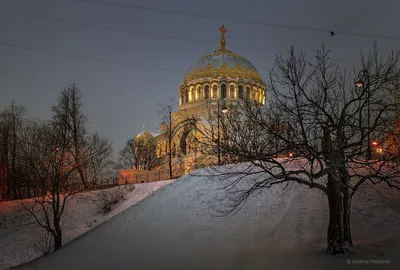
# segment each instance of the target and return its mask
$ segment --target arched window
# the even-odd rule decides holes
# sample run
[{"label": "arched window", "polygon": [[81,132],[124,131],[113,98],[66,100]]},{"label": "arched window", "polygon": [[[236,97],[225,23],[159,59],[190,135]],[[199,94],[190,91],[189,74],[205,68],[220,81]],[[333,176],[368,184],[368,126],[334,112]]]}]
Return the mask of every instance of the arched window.
[{"label": "arched window", "polygon": [[221,93],[220,97],[222,98],[226,98],[227,96],[227,91],[226,86],[227,85],[223,84],[221,86]]},{"label": "arched window", "polygon": [[250,87],[247,87],[246,90],[246,99],[251,99],[251,94]]},{"label": "arched window", "polygon": [[235,90],[233,85],[230,86],[229,97],[231,98],[235,98]]},{"label": "arched window", "polygon": [[204,91],[204,99],[209,99],[209,86],[205,86]]},{"label": "arched window", "polygon": [[261,101],[264,106],[265,104],[265,99],[266,99],[265,95],[265,91],[263,89],[262,94],[262,100]]},{"label": "arched window", "polygon": [[217,98],[218,94],[218,89],[217,85],[214,85],[213,88],[213,96],[211,97],[216,98]]},{"label": "arched window", "polygon": [[243,87],[241,84],[238,88],[238,95],[239,99],[244,99],[244,94]]},{"label": "arched window", "polygon": [[188,101],[188,89],[185,89],[184,96],[184,103],[187,103]]},{"label": "arched window", "polygon": [[191,91],[191,101],[194,101],[196,98],[196,92],[194,88],[192,88]]},{"label": "arched window", "polygon": [[200,100],[201,98],[201,89],[199,86],[197,89],[197,100]]}]

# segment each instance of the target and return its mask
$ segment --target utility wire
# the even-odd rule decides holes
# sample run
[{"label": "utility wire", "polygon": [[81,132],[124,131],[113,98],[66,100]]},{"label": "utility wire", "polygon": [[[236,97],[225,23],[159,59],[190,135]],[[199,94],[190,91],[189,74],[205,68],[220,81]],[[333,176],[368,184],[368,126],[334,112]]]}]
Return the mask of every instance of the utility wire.
[{"label": "utility wire", "polygon": [[384,39],[395,40],[400,41],[400,37],[384,35],[380,35],[368,33],[363,33],[344,31],[333,29],[318,28],[276,23],[245,19],[224,17],[194,13],[190,13],[181,11],[166,9],[157,8],[137,5],[121,3],[117,2],[111,2],[100,0],[76,0],[74,1],[89,3],[97,5],[116,7],[130,9],[149,11],[170,14],[207,19],[223,20],[231,22],[257,25],[261,25],[270,27],[290,29],[298,30],[303,31],[309,31],[329,34],[334,31],[335,35],[339,34],[352,36],[363,37],[378,39]]},{"label": "utility wire", "polygon": [[[54,18],[45,17],[41,16],[24,13],[4,10],[0,10],[0,13],[3,13],[11,15],[24,17],[37,19],[56,22],[80,26],[95,28],[103,30],[120,32],[124,33],[142,35],[151,36],[159,38],[171,39],[175,40],[186,41],[197,43],[206,44],[211,44],[211,42],[203,40],[196,39],[184,38],[173,36],[164,35],[156,34],[145,32],[135,31],[124,29],[98,25],[78,22],[71,21]],[[250,50],[254,50],[270,52],[279,53],[287,53],[285,52],[280,52],[270,49],[249,48]]]},{"label": "utility wire", "polygon": [[0,40],[0,46],[10,47],[15,48],[33,51],[36,52],[46,53],[56,55],[60,55],[62,56],[75,58],[99,62],[111,64],[125,66],[138,68],[150,70],[159,71],[177,74],[184,75],[188,73],[165,69],[152,67],[125,62],[122,62],[104,59],[101,58],[89,57],[86,56],[62,52],[53,50],[42,49],[29,46],[25,46],[11,43],[7,42],[1,42]]},{"label": "utility wire", "polygon": [[25,17],[38,19],[42,20],[51,21],[67,24],[88,27],[95,28],[104,30],[120,32],[125,33],[142,35],[151,36],[159,38],[174,39],[176,40],[187,41],[206,44],[211,42],[194,39],[182,38],[164,35],[155,34],[143,32],[128,30],[118,28],[103,26],[96,25],[92,24],[77,22],[53,18],[46,17],[35,15],[30,14],[11,11],[4,10],[0,10],[0,13],[5,13],[10,15],[21,16]]},{"label": "utility wire", "polygon": [[[0,13],[4,13],[10,15],[18,16],[37,19],[41,20],[50,21],[67,24],[86,27],[94,28],[108,31],[112,31],[125,33],[149,36],[160,38],[192,42],[204,44],[211,44],[211,42],[206,41],[197,39],[193,39],[164,35],[154,34],[152,33],[135,31],[118,28],[103,26],[92,24],[71,21],[54,18],[45,17],[41,16],[24,13],[4,10],[0,10]],[[282,54],[287,54],[287,52],[280,51],[276,51],[271,49],[249,48],[249,50],[260,51]],[[359,62],[358,60],[336,57],[331,57],[334,59],[350,62]]]},{"label": "utility wire", "polygon": [[0,42],[0,46],[4,46],[22,49],[39,52],[57,55],[61,55],[63,56],[76,58],[94,61],[106,63],[111,64],[126,66],[144,69],[160,71],[172,73],[177,74],[181,74],[185,75],[186,73],[171,70],[167,69],[156,68],[147,66],[139,65],[125,62],[121,62],[103,59],[99,58],[89,57],[74,54],[66,53],[58,51],[36,48],[28,46],[24,46],[16,44],[14,44],[6,42]]}]

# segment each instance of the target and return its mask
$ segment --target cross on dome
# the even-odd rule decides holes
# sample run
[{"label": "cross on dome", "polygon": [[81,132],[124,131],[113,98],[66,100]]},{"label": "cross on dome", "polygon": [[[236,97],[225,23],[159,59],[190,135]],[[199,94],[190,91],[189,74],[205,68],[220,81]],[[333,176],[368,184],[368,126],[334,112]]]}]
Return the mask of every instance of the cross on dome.
[{"label": "cross on dome", "polygon": [[220,47],[220,51],[225,51],[227,50],[226,47],[225,33],[227,33],[228,32],[224,26],[223,24],[219,29],[221,32]]}]

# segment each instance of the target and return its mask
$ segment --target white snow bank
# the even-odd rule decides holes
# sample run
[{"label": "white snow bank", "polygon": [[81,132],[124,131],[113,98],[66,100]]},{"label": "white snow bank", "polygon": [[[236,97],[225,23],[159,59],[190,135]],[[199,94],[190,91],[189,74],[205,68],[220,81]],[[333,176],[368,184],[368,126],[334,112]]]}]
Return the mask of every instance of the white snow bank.
[{"label": "white snow bank", "polygon": [[[326,254],[326,231],[328,223],[327,198],[317,190],[294,184],[282,189],[284,185],[254,193],[240,211],[235,215],[224,217],[217,217],[211,214],[214,210],[224,206],[217,200],[223,193],[221,179],[198,176],[184,176],[109,221],[76,241],[72,242],[60,250],[24,266],[20,269],[53,269],[56,264],[58,270],[67,269],[253,269],[347,269],[358,269],[363,260],[376,260],[375,264],[370,264],[368,269],[399,269],[400,233],[400,193],[381,185],[374,186],[380,193],[368,186],[363,187],[353,200],[352,217],[352,226],[355,245],[352,251],[343,256],[332,257]],[[196,174],[201,174],[205,171],[199,170]],[[386,260],[391,261],[382,267]]]},{"label": "white snow bank", "polygon": [[[63,227],[63,243],[66,243],[128,208],[163,186],[172,182],[174,180],[168,180],[150,183],[136,184],[135,189],[127,194],[126,199],[113,206],[112,210],[106,214],[100,213],[98,206],[88,202],[88,198],[95,198],[98,191],[92,191],[81,194],[76,198],[72,198],[68,201],[67,210]],[[37,249],[36,245],[38,236],[35,232],[38,228],[37,224],[31,219],[29,225],[20,226],[20,221],[17,210],[20,201],[6,201],[0,203],[0,269],[7,267],[11,267],[29,261],[42,255],[41,251]]]}]

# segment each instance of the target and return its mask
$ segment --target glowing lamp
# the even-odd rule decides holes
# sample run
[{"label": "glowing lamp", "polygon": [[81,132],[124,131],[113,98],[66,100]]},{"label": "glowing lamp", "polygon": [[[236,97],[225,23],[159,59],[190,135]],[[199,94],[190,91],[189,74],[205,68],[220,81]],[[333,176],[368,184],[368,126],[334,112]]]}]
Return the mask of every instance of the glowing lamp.
[{"label": "glowing lamp", "polygon": [[355,85],[356,87],[360,88],[364,86],[364,81],[362,81],[361,79],[357,81],[356,80]]}]

